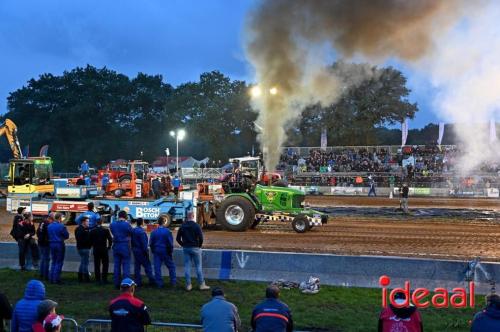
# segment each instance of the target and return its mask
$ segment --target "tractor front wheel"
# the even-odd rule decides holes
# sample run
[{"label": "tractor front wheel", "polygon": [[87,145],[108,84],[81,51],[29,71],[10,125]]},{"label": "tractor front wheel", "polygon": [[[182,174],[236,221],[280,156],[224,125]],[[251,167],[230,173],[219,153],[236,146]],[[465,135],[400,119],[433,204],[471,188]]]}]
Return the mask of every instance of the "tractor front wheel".
[{"label": "tractor front wheel", "polygon": [[243,197],[236,196],[232,196],[225,199],[217,211],[217,219],[225,229],[233,231],[246,231],[251,225],[255,219],[255,211],[254,207],[251,202],[247,199]]},{"label": "tractor front wheel", "polygon": [[306,216],[300,215],[294,218],[292,222],[292,228],[298,233],[304,233],[308,231],[311,228],[309,224],[309,221]]}]

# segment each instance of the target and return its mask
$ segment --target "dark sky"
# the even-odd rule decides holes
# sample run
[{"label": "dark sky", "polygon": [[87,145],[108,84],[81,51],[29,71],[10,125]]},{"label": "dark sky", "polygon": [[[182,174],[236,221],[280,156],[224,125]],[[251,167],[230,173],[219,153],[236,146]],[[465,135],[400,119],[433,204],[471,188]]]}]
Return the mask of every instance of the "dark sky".
[{"label": "dark sky", "polygon": [[[28,80],[46,72],[60,74],[65,70],[88,64],[98,67],[104,66],[133,77],[139,72],[162,74],[165,80],[174,85],[191,80],[196,80],[200,73],[217,69],[234,79],[251,79],[251,68],[245,60],[242,39],[245,16],[249,9],[255,4],[255,0],[102,0],[98,1],[92,0],[0,0],[0,112],[5,112],[8,93],[21,87]],[[431,90],[422,88],[422,84],[412,81],[410,76],[410,87],[415,91],[410,98],[419,102],[421,110],[411,125],[420,127],[431,121],[437,121],[429,106]]]}]

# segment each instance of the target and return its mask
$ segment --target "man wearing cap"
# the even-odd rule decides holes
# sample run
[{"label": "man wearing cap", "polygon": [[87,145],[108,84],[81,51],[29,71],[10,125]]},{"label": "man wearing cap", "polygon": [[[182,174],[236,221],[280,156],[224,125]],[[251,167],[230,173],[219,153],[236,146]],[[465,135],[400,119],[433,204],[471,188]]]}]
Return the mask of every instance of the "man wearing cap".
[{"label": "man wearing cap", "polygon": [[112,323],[111,330],[113,332],[120,332],[124,331],[131,332],[144,332],[144,325],[148,325],[151,323],[151,319],[148,310],[143,301],[135,297],[134,296],[136,284],[131,278],[124,278],[120,284],[121,294],[110,302],[109,307],[109,311]]},{"label": "man wearing cap", "polygon": [[497,294],[489,294],[486,298],[486,308],[476,314],[473,319],[471,328],[471,332],[479,332],[500,331],[500,296]]},{"label": "man wearing cap", "polygon": [[99,284],[104,283],[105,285],[108,281],[107,278],[108,274],[109,262],[109,256],[108,252],[112,246],[113,240],[109,229],[102,227],[102,219],[97,221],[97,227],[96,227],[90,231],[90,240],[92,248],[94,260],[94,270],[96,282]]},{"label": "man wearing cap", "polygon": [[49,280],[50,253],[50,245],[48,235],[48,225],[54,221],[54,214],[55,213],[51,212],[46,219],[45,219],[40,223],[36,232],[38,240],[38,245],[40,252],[40,278],[43,280]]},{"label": "man wearing cap", "polygon": [[136,223],[136,227],[132,230],[131,241],[132,250],[134,257],[134,277],[136,282],[138,286],[142,286],[141,267],[144,267],[145,272],[148,277],[150,284],[155,285],[155,278],[154,278],[148,251],[148,238],[146,233],[142,226],[143,224],[143,219],[139,218]]},{"label": "man wearing cap", "polygon": [[114,279],[113,277],[115,287],[119,289],[121,278],[123,273],[123,278],[130,278],[130,269],[131,253],[130,251],[131,243],[132,226],[128,223],[127,218],[128,217],[127,212],[122,210],[118,214],[118,220],[110,224],[110,228],[113,238]]},{"label": "man wearing cap", "polygon": [[161,272],[161,268],[164,263],[167,266],[169,273],[171,287],[176,285],[176,270],[173,258],[173,237],[171,232],[165,225],[167,220],[165,216],[159,216],[158,221],[159,227],[152,232],[150,238],[150,246],[154,256],[154,265],[156,285],[161,288],[164,284]]},{"label": "man wearing cap", "polygon": [[54,216],[54,221],[48,225],[48,234],[51,257],[51,266],[49,278],[50,283],[55,284],[53,283],[61,284],[61,274],[64,261],[65,253],[65,245],[64,241],[69,238],[69,234],[66,226],[62,224],[62,214],[57,212]]},{"label": "man wearing cap", "polygon": [[293,332],[293,321],[291,312],[287,305],[279,300],[280,289],[276,286],[269,286],[266,290],[266,299],[255,307],[252,312],[251,325],[254,332],[266,332],[270,331],[277,332]]},{"label": "man wearing cap", "polygon": [[201,319],[204,331],[205,332],[235,332],[240,329],[241,323],[237,308],[235,305],[225,299],[223,290],[219,287],[214,287],[212,291],[212,300],[204,305],[201,310]]},{"label": "man wearing cap", "polygon": [[37,308],[37,318],[36,322],[32,325],[33,332],[45,332],[44,326],[43,324],[46,317],[50,314],[55,314],[56,312],[55,310],[58,304],[54,301],[48,299],[46,300],[41,301]]},{"label": "man wearing cap", "polygon": [[395,307],[392,303],[381,311],[379,319],[378,328],[378,332],[404,331],[413,332],[423,332],[423,326],[420,314],[414,305],[406,303],[406,294],[403,292],[399,292],[394,295],[394,299],[397,305],[407,305],[402,307]]},{"label": "man wearing cap", "polygon": [[79,215],[76,220],[77,225],[80,225],[84,217],[88,218],[89,222],[89,228],[92,229],[96,227],[97,225],[97,221],[101,219],[101,218],[100,214],[96,213],[94,207],[94,203],[90,201],[87,205],[88,209],[87,211]]},{"label": "man wearing cap", "polygon": [[37,318],[37,310],[38,306],[45,297],[45,286],[40,280],[32,280],[27,283],[23,299],[19,300],[15,305],[11,321],[11,332],[32,332],[32,326],[35,322]]}]

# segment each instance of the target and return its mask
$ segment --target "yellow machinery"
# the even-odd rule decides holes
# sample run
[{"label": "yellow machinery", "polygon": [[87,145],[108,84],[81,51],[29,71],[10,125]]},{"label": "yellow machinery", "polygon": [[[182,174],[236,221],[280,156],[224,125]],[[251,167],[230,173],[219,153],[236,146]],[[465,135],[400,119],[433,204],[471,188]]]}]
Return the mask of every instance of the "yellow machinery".
[{"label": "yellow machinery", "polygon": [[9,172],[8,195],[20,196],[41,197],[53,195],[54,187],[52,180],[52,161],[50,157],[34,157],[24,158],[17,135],[17,127],[13,121],[6,119],[4,123],[0,126],[0,136],[5,135],[12,151],[14,158],[9,161]]}]

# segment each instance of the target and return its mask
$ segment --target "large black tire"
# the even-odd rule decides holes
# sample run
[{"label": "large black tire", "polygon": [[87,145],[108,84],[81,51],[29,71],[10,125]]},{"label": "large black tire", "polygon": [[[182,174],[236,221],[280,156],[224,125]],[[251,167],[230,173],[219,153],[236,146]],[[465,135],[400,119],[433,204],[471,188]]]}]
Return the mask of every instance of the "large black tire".
[{"label": "large black tire", "polygon": [[165,222],[164,226],[168,228],[172,223],[172,219],[170,215],[168,214],[161,214],[160,217],[164,217],[165,218]]},{"label": "large black tire", "polygon": [[129,174],[125,174],[121,175],[118,179],[118,182],[121,183],[130,183],[132,179],[132,176]]},{"label": "large black tire", "polygon": [[225,229],[233,231],[246,231],[251,226],[255,219],[255,211],[254,207],[250,201],[244,197],[238,196],[232,196],[225,199],[217,210],[217,220]]},{"label": "large black tire", "polygon": [[292,222],[292,228],[298,233],[304,233],[308,231],[311,228],[309,224],[309,221],[306,216],[302,215],[299,215],[295,217]]},{"label": "large black tire", "polygon": [[125,190],[121,189],[122,188],[118,188],[113,191],[113,193],[114,197],[118,198],[122,197],[125,193]]}]

